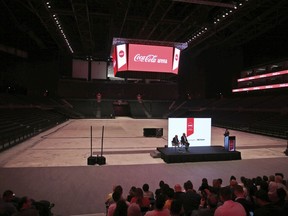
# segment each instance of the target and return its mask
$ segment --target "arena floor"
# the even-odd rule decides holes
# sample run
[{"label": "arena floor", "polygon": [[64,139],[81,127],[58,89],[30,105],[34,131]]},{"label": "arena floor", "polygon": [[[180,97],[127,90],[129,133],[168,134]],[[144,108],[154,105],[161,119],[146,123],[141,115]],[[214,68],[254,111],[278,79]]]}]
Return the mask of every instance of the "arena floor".
[{"label": "arena floor", "polygon": [[[167,144],[167,138],[168,120],[145,119],[141,120],[122,117],[122,118],[100,120],[96,119],[86,120],[71,120],[38,135],[0,154],[0,175],[1,181],[0,190],[11,189],[19,196],[28,195],[37,200],[46,199],[56,204],[53,210],[55,215],[73,215],[96,214],[105,212],[104,200],[106,195],[111,191],[113,185],[122,184],[126,196],[132,185],[141,187],[143,183],[148,183],[153,192],[158,186],[158,181],[163,180],[172,186],[177,183],[182,184],[189,179],[194,183],[195,188],[199,187],[202,178],[206,177],[211,183],[213,178],[222,178],[226,185],[230,176],[235,175],[238,179],[242,176],[251,177],[274,174],[276,172],[282,172],[286,178],[288,174],[287,162],[288,158],[284,153],[287,146],[287,140],[230,130],[230,135],[236,136],[236,149],[241,152],[242,160],[238,161],[205,162],[176,164],[166,164],[162,159],[151,157],[150,153]],[[103,155],[106,159],[106,164],[101,166],[97,165],[91,166],[87,165],[87,159],[91,153],[91,126],[92,128],[92,155],[100,155],[101,139],[103,126],[104,126]],[[212,127],[212,145],[223,145],[223,128]],[[143,128],[163,128],[163,137],[143,137]]]}]

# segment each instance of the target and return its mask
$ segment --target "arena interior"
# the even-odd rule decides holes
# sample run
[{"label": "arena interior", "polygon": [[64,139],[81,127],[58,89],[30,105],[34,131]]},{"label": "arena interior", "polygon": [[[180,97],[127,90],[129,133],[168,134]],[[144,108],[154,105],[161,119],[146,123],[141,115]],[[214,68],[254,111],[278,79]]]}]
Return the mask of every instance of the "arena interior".
[{"label": "arena interior", "polygon": [[[190,179],[196,189],[200,187],[202,178],[207,178],[209,183],[214,179],[223,178],[223,185],[228,185],[231,176],[253,178],[281,173],[287,182],[288,130],[288,0],[241,0],[237,1],[223,0],[188,1],[174,0],[124,0],[107,0],[103,1],[83,0],[1,0],[0,79],[0,194],[9,189],[18,197],[28,196],[36,200],[47,200],[55,205],[52,210],[54,215],[106,215],[105,199],[115,185],[122,185],[125,198],[131,186],[142,187],[143,183],[148,183],[152,191],[157,190],[160,179],[172,187],[176,184],[182,185]],[[159,154],[157,148],[168,148],[169,118],[211,118],[211,147],[224,146],[223,134],[226,128],[236,139],[236,151],[241,152],[241,160],[185,162],[181,163],[166,163]],[[177,70],[161,71],[130,70],[130,62],[125,71],[115,70],[117,46],[127,45],[127,56],[132,53],[132,44],[156,47],[173,47],[174,58],[177,48],[181,54]],[[146,128],[161,129],[161,134],[146,136],[144,132]],[[90,156],[95,158],[104,157],[105,163],[89,164]]]}]

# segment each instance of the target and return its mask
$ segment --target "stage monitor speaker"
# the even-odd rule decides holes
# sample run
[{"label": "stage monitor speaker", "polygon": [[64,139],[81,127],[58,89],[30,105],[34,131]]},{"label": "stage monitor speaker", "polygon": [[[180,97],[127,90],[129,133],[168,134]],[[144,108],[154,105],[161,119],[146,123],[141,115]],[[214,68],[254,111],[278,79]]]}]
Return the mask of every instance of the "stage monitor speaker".
[{"label": "stage monitor speaker", "polygon": [[148,137],[162,137],[163,135],[163,128],[144,128],[143,131],[143,136]]},{"label": "stage monitor speaker", "polygon": [[157,128],[156,131],[156,137],[162,137],[163,135],[163,128]]},{"label": "stage monitor speaker", "polygon": [[87,165],[95,165],[97,162],[97,157],[93,156],[89,156],[87,159]]},{"label": "stage monitor speaker", "polygon": [[103,156],[97,156],[97,164],[102,165],[106,164],[106,158]]}]

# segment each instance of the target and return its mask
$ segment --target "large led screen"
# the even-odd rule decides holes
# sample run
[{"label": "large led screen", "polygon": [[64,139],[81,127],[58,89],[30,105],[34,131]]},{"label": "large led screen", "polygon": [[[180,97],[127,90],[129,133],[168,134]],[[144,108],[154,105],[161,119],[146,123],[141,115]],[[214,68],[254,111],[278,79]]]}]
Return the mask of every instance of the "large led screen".
[{"label": "large led screen", "polygon": [[153,73],[157,78],[157,74],[168,75],[174,74],[178,74],[179,63],[180,59],[180,49],[168,46],[147,45],[139,44],[122,44],[115,46],[113,54],[113,63],[114,75],[118,77],[138,77],[146,72],[146,75],[150,74],[152,76]]},{"label": "large led screen", "polygon": [[163,72],[171,72],[172,67],[173,53],[173,47],[157,46],[134,44],[129,44],[128,69],[134,71],[142,71]]},{"label": "large led screen", "polygon": [[169,118],[168,121],[168,147],[172,147],[172,140],[175,135],[178,135],[179,142],[181,139],[181,137],[183,133],[185,133],[190,144],[190,147],[199,146],[211,146],[211,118]]}]

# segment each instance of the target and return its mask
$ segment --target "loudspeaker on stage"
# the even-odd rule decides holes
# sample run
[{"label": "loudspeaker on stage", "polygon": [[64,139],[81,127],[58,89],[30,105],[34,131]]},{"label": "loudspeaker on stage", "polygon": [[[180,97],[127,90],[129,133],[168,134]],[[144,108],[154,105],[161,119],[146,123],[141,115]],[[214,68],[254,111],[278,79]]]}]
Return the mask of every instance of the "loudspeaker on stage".
[{"label": "loudspeaker on stage", "polygon": [[93,156],[89,156],[87,159],[87,165],[95,165],[97,162],[97,157]]},{"label": "loudspeaker on stage", "polygon": [[106,164],[106,158],[103,156],[97,156],[97,162],[96,163],[100,165],[102,165]]}]

